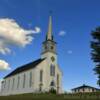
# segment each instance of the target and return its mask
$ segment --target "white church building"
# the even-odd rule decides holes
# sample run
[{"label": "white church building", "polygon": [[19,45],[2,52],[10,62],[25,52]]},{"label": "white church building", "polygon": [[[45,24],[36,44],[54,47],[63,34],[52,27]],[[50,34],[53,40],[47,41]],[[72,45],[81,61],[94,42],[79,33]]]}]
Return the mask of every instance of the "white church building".
[{"label": "white church building", "polygon": [[57,59],[56,45],[56,41],[55,43],[52,33],[52,18],[50,15],[49,20],[49,22],[48,31],[46,35],[46,39],[45,40],[42,44],[42,50],[41,57],[37,60],[33,62],[27,64],[17,68],[6,76],[4,78],[2,82],[1,91],[1,95],[12,95],[28,93],[34,93],[49,92],[51,90],[56,90],[58,94],[59,93],[62,93],[62,72],[59,67]]}]

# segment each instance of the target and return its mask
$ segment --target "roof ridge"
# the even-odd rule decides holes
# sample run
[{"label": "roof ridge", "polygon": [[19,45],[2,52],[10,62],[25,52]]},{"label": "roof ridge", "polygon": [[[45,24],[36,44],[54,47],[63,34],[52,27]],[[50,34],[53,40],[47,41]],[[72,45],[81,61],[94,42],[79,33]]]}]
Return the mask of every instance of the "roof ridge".
[{"label": "roof ridge", "polygon": [[41,58],[39,59],[38,59],[34,61],[21,66],[22,67],[19,67],[14,70],[10,73],[3,78],[5,79],[12,76],[22,72],[28,70],[32,68],[34,68],[46,58],[42,59]]}]

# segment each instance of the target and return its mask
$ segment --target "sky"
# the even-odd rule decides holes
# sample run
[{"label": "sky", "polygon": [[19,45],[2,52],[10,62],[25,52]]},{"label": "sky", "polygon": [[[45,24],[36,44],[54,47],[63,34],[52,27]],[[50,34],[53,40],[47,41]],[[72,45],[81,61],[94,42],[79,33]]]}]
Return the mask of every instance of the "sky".
[{"label": "sky", "polygon": [[91,31],[93,30],[100,25],[100,0],[0,0],[0,81],[6,75],[12,71],[16,68],[20,66],[35,60],[39,58],[42,50],[42,43],[45,39],[46,34],[47,32],[48,24],[48,20],[50,15],[50,11],[52,11],[53,31],[54,39],[57,43],[58,64],[59,64],[61,69],[63,73],[63,77],[62,81],[63,85],[63,90],[68,91],[73,88],[84,84],[96,87],[98,88],[97,83],[96,85],[97,78],[93,71],[94,66],[95,66],[91,59],[91,54],[90,56],[91,50],[90,46],[91,36]]}]

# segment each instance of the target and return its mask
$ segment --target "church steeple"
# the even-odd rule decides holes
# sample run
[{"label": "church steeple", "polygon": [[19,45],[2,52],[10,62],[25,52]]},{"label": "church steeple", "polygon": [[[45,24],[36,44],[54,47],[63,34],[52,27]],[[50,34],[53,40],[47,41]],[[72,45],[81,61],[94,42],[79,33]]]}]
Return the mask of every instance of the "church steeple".
[{"label": "church steeple", "polygon": [[51,34],[53,34],[52,29],[52,16],[49,16],[49,20],[48,29],[46,36],[46,39],[43,43],[43,48],[42,46],[43,50],[42,48],[42,54],[50,52],[49,53],[57,54],[56,53],[56,43],[53,39],[53,35]]},{"label": "church steeple", "polygon": [[46,37],[47,40],[53,40],[52,31],[52,16],[49,16],[49,19],[48,30]]}]

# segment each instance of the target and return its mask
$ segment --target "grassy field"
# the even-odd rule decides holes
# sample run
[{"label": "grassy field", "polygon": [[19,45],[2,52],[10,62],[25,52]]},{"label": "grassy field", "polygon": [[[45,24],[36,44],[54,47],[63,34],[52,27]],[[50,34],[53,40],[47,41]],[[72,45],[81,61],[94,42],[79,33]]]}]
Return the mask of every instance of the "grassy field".
[{"label": "grassy field", "polygon": [[66,94],[62,95],[48,94],[26,94],[20,95],[6,96],[2,96],[1,95],[0,100],[100,100],[100,93],[97,93],[93,94]]}]

